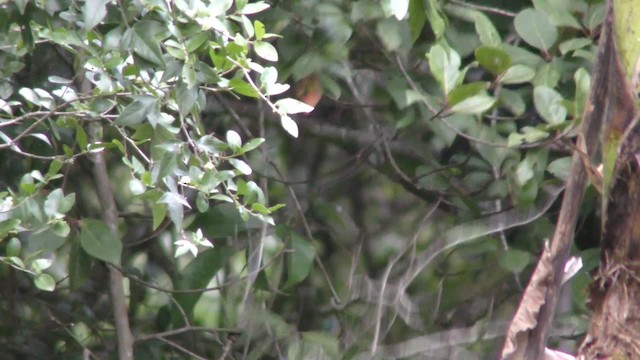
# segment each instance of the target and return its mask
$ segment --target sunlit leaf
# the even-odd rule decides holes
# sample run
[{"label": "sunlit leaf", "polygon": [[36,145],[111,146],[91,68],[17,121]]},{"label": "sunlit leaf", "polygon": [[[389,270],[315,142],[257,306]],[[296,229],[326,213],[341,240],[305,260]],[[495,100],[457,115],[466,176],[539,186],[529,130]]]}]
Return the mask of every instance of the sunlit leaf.
[{"label": "sunlit leaf", "polygon": [[36,287],[42,290],[47,291],[54,291],[56,283],[54,278],[50,275],[45,273],[39,273],[34,279],[34,283]]},{"label": "sunlit leaf", "polygon": [[276,62],[274,61],[278,61],[278,55],[277,51],[274,46],[267,42],[261,41],[257,41],[254,45],[254,49],[257,55],[261,57],[266,60]]},{"label": "sunlit leaf", "polygon": [[292,136],[296,138],[298,137],[298,127],[296,122],[290,117],[286,115],[282,115],[284,116],[281,116],[281,124],[284,130],[286,131]]},{"label": "sunlit leaf", "polygon": [[565,121],[567,114],[567,110],[562,103],[563,97],[558,92],[551,88],[543,86],[537,86],[534,90],[534,104],[536,109],[542,118],[550,124],[554,125],[559,124]]},{"label": "sunlit leaf", "polygon": [[82,13],[84,17],[84,26],[86,30],[91,30],[102,21],[102,20],[107,14],[106,6],[111,0],[85,0]]},{"label": "sunlit leaf", "polygon": [[287,114],[307,113],[313,111],[314,107],[307,104],[298,100],[291,98],[287,98],[276,101],[274,105],[282,111]]}]

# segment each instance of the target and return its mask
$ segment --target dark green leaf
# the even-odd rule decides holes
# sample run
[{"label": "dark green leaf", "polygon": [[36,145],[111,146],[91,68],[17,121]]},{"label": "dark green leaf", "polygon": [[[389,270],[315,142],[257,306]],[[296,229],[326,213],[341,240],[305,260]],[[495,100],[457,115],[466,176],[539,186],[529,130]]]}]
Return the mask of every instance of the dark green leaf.
[{"label": "dark green leaf", "polygon": [[515,249],[510,249],[503,254],[498,257],[498,262],[502,268],[510,272],[519,273],[524,270],[531,260],[531,254],[527,252],[521,250]]},{"label": "dark green leaf", "polygon": [[478,62],[485,68],[495,75],[501,74],[508,69],[511,64],[511,60],[508,54],[502,50],[493,47],[487,46],[483,46],[475,49],[475,56]]},{"label": "dark green leaf", "polygon": [[[202,252],[195,258],[180,272],[180,276],[176,284],[176,289],[181,290],[194,290],[206,288],[216,274],[226,263],[235,251],[231,248],[227,247],[217,247]],[[176,300],[186,314],[190,316],[196,303],[200,298],[203,292],[196,292],[187,294],[175,294]],[[179,324],[183,325],[181,312],[174,308],[172,312],[172,318],[175,324]]]},{"label": "dark green leaf", "polygon": [[73,289],[77,289],[83,285],[87,279],[90,273],[91,259],[82,249],[79,239],[75,238],[74,237],[68,259],[69,277],[69,286]]},{"label": "dark green leaf", "polygon": [[304,280],[308,275],[312,267],[313,261],[315,257],[316,251],[314,246],[301,236],[294,232],[291,232],[290,246],[292,251],[288,258],[288,262],[287,271],[288,277],[286,282],[287,286],[292,286],[297,284]]},{"label": "dark green leaf", "polygon": [[436,37],[436,39],[440,39],[444,34],[446,26],[446,22],[443,14],[440,8],[440,2],[437,0],[428,0],[425,2],[426,10],[426,15],[429,22],[431,28]]},{"label": "dark green leaf", "polygon": [[119,265],[120,261],[122,249],[122,244],[120,240],[116,235],[112,233],[108,226],[103,221],[92,219],[83,219],[81,225],[80,241],[83,249],[86,252],[90,255],[100,260]]},{"label": "dark green leaf", "polygon": [[464,100],[481,92],[485,93],[485,90],[488,88],[489,84],[488,82],[475,82],[466,84],[460,86],[451,91],[448,97],[448,101],[449,105],[454,105]]},{"label": "dark green leaf", "polygon": [[163,60],[159,42],[156,38],[157,35],[161,26],[160,24],[154,21],[146,20],[142,20],[135,23],[133,27],[133,32],[131,35],[131,47],[135,53],[145,60],[155,65],[165,65]]},{"label": "dark green leaf", "polygon": [[426,13],[423,0],[411,0],[409,6],[409,27],[411,31],[411,39],[413,44],[418,39],[421,34],[426,21]]},{"label": "dark green leaf", "polygon": [[157,100],[155,97],[148,95],[141,95],[136,98],[134,102],[130,104],[121,112],[120,116],[116,119],[115,124],[121,126],[129,126],[138,124],[144,121],[153,110],[157,104]]},{"label": "dark green leaf", "polygon": [[245,233],[250,230],[260,228],[261,224],[257,221],[253,220],[246,222],[242,219],[237,209],[233,204],[224,203],[210,207],[208,211],[202,214],[198,214],[193,222],[192,227],[201,228],[206,238],[213,239],[217,239],[229,236],[236,236]]},{"label": "dark green leaf", "polygon": [[241,95],[257,98],[259,97],[258,93],[255,88],[245,81],[238,78],[234,78],[229,81],[229,85],[233,91]]}]

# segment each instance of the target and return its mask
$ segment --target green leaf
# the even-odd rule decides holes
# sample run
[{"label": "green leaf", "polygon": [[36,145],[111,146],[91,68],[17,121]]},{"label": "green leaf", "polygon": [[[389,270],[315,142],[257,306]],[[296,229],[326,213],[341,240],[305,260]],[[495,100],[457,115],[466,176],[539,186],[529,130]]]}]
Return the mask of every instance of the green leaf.
[{"label": "green leaf", "polygon": [[304,280],[308,275],[311,269],[316,253],[315,247],[309,242],[301,236],[294,232],[291,232],[290,244],[292,251],[288,258],[288,262],[287,271],[288,271],[287,286],[292,286],[297,284]]},{"label": "green leaf", "polygon": [[54,291],[56,284],[55,280],[52,276],[45,273],[39,273],[34,279],[34,283],[36,287],[44,291]]},{"label": "green leaf", "polygon": [[302,337],[304,340],[321,347],[328,356],[334,359],[338,358],[340,354],[339,350],[340,350],[338,339],[334,336],[330,334],[325,332],[315,331],[310,331],[306,332],[302,332]]},{"label": "green leaf", "polygon": [[511,58],[507,53],[500,49],[488,46],[480,46],[475,51],[475,56],[480,65],[488,70],[495,75],[497,75],[503,72],[508,69],[511,64]]},{"label": "green leaf", "polygon": [[278,61],[278,55],[277,51],[274,46],[267,42],[257,41],[254,45],[254,49],[257,55],[266,60],[274,62]]},{"label": "green leaf", "polygon": [[85,150],[87,149],[88,141],[88,137],[83,127],[79,124],[76,127],[76,140],[78,144],[78,146],[81,150]]},{"label": "green leaf", "polygon": [[156,106],[158,100],[154,97],[149,95],[141,95],[136,97],[135,101],[130,104],[124,109],[114,123],[120,126],[132,126],[143,122]]},{"label": "green leaf", "polygon": [[27,5],[29,2],[29,0],[14,0],[13,2],[15,3],[17,7],[20,14],[23,16]]},{"label": "green leaf", "polygon": [[468,98],[462,101],[451,107],[451,111],[456,113],[467,114],[478,114],[482,113],[486,111],[492,107],[496,101],[496,99],[486,94],[480,94]]},{"label": "green leaf", "polygon": [[556,125],[565,121],[567,114],[567,110],[562,103],[564,99],[562,97],[558,92],[551,88],[544,86],[538,86],[534,88],[534,104],[537,111],[545,121],[552,125]]},{"label": "green leaf", "polygon": [[447,46],[446,47],[440,44],[432,46],[427,56],[432,74],[436,79],[440,85],[445,95],[449,93],[458,83],[460,72],[461,59],[457,52]]},{"label": "green leaf", "polygon": [[45,201],[44,206],[44,211],[46,215],[50,218],[62,218],[72,207],[75,202],[75,194],[70,194],[65,197],[63,193],[62,189],[58,188],[49,193]]},{"label": "green leaf", "polygon": [[[160,203],[166,204],[169,216],[171,220],[176,228],[181,230],[183,226],[184,212],[184,207],[190,207],[184,196],[176,192],[165,192],[162,196],[158,201]],[[167,179],[171,179],[169,176]]]},{"label": "green leaf", "polygon": [[229,146],[234,152],[238,150],[242,147],[242,141],[240,136],[237,132],[233,130],[229,130],[226,134],[226,141]]},{"label": "green leaf", "polygon": [[298,127],[296,122],[290,117],[286,115],[282,115],[284,116],[281,116],[281,125],[285,131],[295,138],[297,138],[299,133],[298,132]]},{"label": "green leaf", "polygon": [[411,39],[413,44],[418,39],[421,34],[423,29],[426,22],[426,13],[423,0],[410,0],[409,7],[409,27],[411,31]]},{"label": "green leaf", "polygon": [[233,158],[228,160],[231,165],[243,174],[245,175],[249,175],[253,172],[252,171],[251,167],[245,162],[239,159],[235,159]]},{"label": "green leaf", "polygon": [[266,32],[264,24],[258,20],[255,20],[253,25],[255,33],[255,36],[256,40],[261,41],[264,36],[265,36]]},{"label": "green leaf", "polygon": [[510,111],[516,116],[520,116],[526,111],[526,106],[522,96],[519,92],[504,88],[499,91],[499,99],[502,105]]},{"label": "green leaf", "polygon": [[102,20],[107,14],[106,6],[111,0],[87,0],[84,2],[83,11],[82,11],[84,22],[84,26],[85,30],[91,30],[102,21]]},{"label": "green leaf", "polygon": [[160,46],[160,42],[155,38],[162,26],[157,22],[148,20],[139,20],[133,26],[133,32],[131,35],[131,47],[135,53],[145,60],[150,62],[153,64],[162,66],[164,63]]},{"label": "green leaf", "polygon": [[238,78],[234,78],[229,81],[229,85],[233,91],[241,95],[247,96],[255,98],[259,98],[258,93],[255,88],[245,81]]},{"label": "green leaf", "polygon": [[575,29],[582,30],[582,26],[570,12],[575,9],[569,6],[570,2],[568,1],[546,0],[533,0],[534,7],[538,10],[542,11],[548,18],[551,23],[560,27],[570,27]]},{"label": "green leaf", "polygon": [[265,142],[265,138],[254,138],[242,146],[242,152],[245,153],[255,149]]},{"label": "green leaf", "polygon": [[0,240],[4,239],[8,234],[17,232],[17,228],[20,224],[22,220],[13,218],[14,219],[9,219],[2,221],[0,221]]},{"label": "green leaf", "polygon": [[557,39],[558,35],[556,27],[550,22],[546,14],[536,9],[529,8],[520,12],[515,18],[514,23],[516,31],[521,38],[530,45],[541,50],[546,51],[551,48]]},{"label": "green leaf", "polygon": [[566,157],[560,158],[553,161],[548,165],[546,170],[557,178],[561,180],[566,181],[568,178],[571,172],[572,157],[568,156]]},{"label": "green leaf", "polygon": [[488,17],[481,12],[477,11],[473,15],[476,33],[477,33],[480,39],[481,43],[485,45],[494,47],[498,46],[503,42],[500,35],[491,21]]},{"label": "green leaf", "polygon": [[165,218],[167,213],[167,206],[163,204],[157,202],[152,204],[152,214],[153,224],[152,226],[154,231],[156,229],[161,225]]},{"label": "green leaf", "polygon": [[446,27],[446,22],[441,10],[439,0],[428,0],[425,2],[426,8],[426,15],[429,22],[431,28],[436,38],[437,39],[441,39],[444,34]]},{"label": "green leaf", "polygon": [[586,105],[591,85],[591,78],[588,72],[583,68],[581,68],[576,71],[574,75],[574,79],[576,86],[575,99],[574,101],[575,113],[579,115],[583,114]]},{"label": "green leaf", "polygon": [[261,12],[269,8],[271,6],[263,1],[258,1],[258,2],[246,4],[239,13],[245,15],[249,15]]},{"label": "green leaf", "polygon": [[474,82],[466,84],[457,87],[452,91],[451,91],[448,97],[448,101],[449,105],[454,105],[481,92],[484,93],[487,88],[488,88],[489,84],[488,82]]},{"label": "green leaf", "polygon": [[100,260],[118,265],[120,264],[122,248],[122,244],[120,240],[116,235],[112,233],[108,226],[102,221],[94,219],[84,219],[81,223],[80,242],[83,249],[86,252],[90,255]]},{"label": "green leaf", "polygon": [[400,21],[394,18],[389,18],[379,21],[376,25],[376,33],[387,50],[392,52],[401,50],[404,45],[409,46],[410,40],[410,31],[406,22]]},{"label": "green leaf", "polygon": [[[216,247],[202,252],[195,258],[180,272],[180,276],[176,283],[176,289],[181,290],[194,290],[206,288],[217,273],[227,262],[235,251],[231,248],[227,247]],[[192,293],[183,293],[175,295],[176,300],[183,310],[188,316],[192,315],[193,309],[203,292],[194,292]],[[181,312],[175,306],[171,314],[175,324],[180,324],[183,318]]]},{"label": "green leaf", "polygon": [[287,98],[276,101],[274,105],[280,110],[287,114],[307,113],[313,111],[314,107],[295,99],[291,98]]},{"label": "green leaf", "polygon": [[559,45],[559,49],[562,55],[564,55],[571,51],[577,50],[593,44],[593,40],[586,38],[573,38],[568,40],[564,41]]},{"label": "green leaf", "polygon": [[203,45],[209,38],[208,33],[206,32],[201,32],[199,33],[198,33],[187,41],[186,46],[186,50],[191,53],[195,51]]},{"label": "green leaf", "polygon": [[183,65],[181,73],[181,78],[187,87],[191,88],[195,88],[197,84],[196,81],[196,73],[194,65],[190,63],[187,63]]},{"label": "green leaf", "polygon": [[83,251],[79,241],[72,241],[71,247],[68,259],[69,279],[69,286],[73,289],[77,289],[83,285],[87,279],[90,273],[90,267],[92,263],[92,258]]},{"label": "green leaf", "polygon": [[535,76],[535,71],[531,68],[525,65],[519,65],[512,66],[508,69],[504,73],[499,79],[500,83],[505,84],[517,84],[521,83],[530,82]]},{"label": "green leaf", "polygon": [[519,273],[524,270],[531,260],[531,254],[528,252],[516,249],[509,249],[503,254],[498,257],[498,262],[502,268],[510,272],[515,273]]}]

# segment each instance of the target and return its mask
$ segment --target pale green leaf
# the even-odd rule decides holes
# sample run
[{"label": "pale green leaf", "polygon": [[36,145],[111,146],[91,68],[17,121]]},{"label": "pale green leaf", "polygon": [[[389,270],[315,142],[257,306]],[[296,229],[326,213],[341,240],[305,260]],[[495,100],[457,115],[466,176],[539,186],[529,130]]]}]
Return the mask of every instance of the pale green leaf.
[{"label": "pale green leaf", "polygon": [[91,30],[100,23],[107,13],[106,6],[111,0],[87,0],[84,2],[83,11],[82,11],[84,22],[84,26],[85,30]]},{"label": "pale green leaf", "polygon": [[286,115],[282,115],[284,116],[281,116],[281,125],[285,131],[295,138],[297,138],[299,133],[298,132],[298,127],[296,122],[290,117]]},{"label": "pale green leaf", "polygon": [[254,45],[254,49],[257,55],[266,60],[275,62],[278,61],[278,55],[277,51],[274,46],[267,42],[261,41],[257,41]]},{"label": "pale green leaf", "polygon": [[287,114],[307,113],[313,111],[314,107],[307,104],[298,100],[291,98],[287,98],[276,101],[274,105],[280,110]]},{"label": "pale green leaf", "polygon": [[44,291],[53,291],[55,290],[56,282],[54,278],[50,275],[45,273],[41,273],[37,275],[36,275],[34,279],[34,283],[36,287]]},{"label": "pale green leaf", "polygon": [[467,114],[478,114],[482,113],[486,111],[492,107],[496,101],[496,99],[486,94],[480,94],[468,98],[458,103],[451,107],[451,111],[458,113]]},{"label": "pale green leaf", "polygon": [[535,71],[531,68],[525,65],[514,65],[507,69],[504,73],[499,79],[500,83],[505,84],[517,84],[526,82],[530,82],[535,76]]},{"label": "pale green leaf", "polygon": [[559,124],[565,121],[567,114],[567,110],[562,103],[563,99],[561,95],[553,89],[545,86],[537,86],[534,90],[534,104],[537,111],[544,120],[550,124],[555,125]]},{"label": "pale green leaf", "polygon": [[516,31],[521,38],[530,45],[541,50],[546,51],[551,48],[557,39],[558,35],[557,29],[549,20],[546,14],[536,9],[529,8],[519,12],[514,21]]}]

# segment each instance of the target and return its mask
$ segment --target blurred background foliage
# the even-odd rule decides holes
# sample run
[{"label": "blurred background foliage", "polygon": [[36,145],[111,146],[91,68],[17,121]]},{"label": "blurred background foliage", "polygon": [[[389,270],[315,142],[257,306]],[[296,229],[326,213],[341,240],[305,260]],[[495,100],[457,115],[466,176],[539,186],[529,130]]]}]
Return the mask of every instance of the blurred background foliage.
[{"label": "blurred background foliage", "polygon": [[[117,265],[123,273],[136,358],[363,359],[367,358],[480,359],[494,357],[543,243],[553,233],[563,181],[568,175],[572,149],[587,97],[604,7],[602,1],[562,0],[516,1],[375,0],[211,1],[104,0],[72,1],[6,0],[0,3],[0,273],[0,343],[7,358],[114,358],[115,336],[105,261]],[[586,266],[566,290],[552,344],[573,350],[587,326],[584,291],[589,271],[597,265],[596,191],[589,188],[574,251],[582,256]],[[97,151],[105,155],[119,217],[117,237],[110,236],[103,222],[89,156]]]}]

